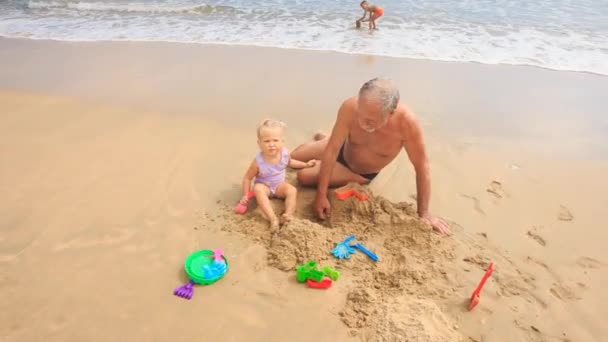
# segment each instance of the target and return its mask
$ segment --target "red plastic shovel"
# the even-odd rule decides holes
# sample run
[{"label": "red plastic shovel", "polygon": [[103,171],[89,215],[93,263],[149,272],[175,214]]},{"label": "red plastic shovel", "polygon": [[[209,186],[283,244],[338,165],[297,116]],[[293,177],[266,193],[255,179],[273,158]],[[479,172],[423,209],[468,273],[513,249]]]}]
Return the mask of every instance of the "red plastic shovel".
[{"label": "red plastic shovel", "polygon": [[494,263],[490,263],[486,272],[482,278],[480,282],[470,298],[470,303],[468,309],[470,311],[479,303],[480,299],[480,293],[487,280],[491,275],[495,269],[495,267]]},{"label": "red plastic shovel", "polygon": [[330,288],[332,284],[332,280],[328,279],[324,279],[319,282],[314,281],[310,279],[306,279],[308,280],[306,281],[309,287],[317,289],[326,289]]}]

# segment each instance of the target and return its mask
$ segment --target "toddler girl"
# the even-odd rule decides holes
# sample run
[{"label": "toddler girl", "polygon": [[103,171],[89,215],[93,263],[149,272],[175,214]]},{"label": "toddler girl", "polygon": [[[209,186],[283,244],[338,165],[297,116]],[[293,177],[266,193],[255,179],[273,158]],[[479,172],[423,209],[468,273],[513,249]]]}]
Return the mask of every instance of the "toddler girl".
[{"label": "toddler girl", "polygon": [[[285,224],[290,221],[295,211],[297,190],[294,186],[285,182],[286,167],[297,168],[313,167],[317,161],[304,162],[291,159],[287,150],[283,145],[283,131],[285,124],[279,120],[266,119],[258,126],[257,133],[258,139],[257,141],[260,151],[252,162],[243,178],[242,185],[243,196],[240,201],[243,205],[248,202],[247,194],[251,188],[251,181],[255,178],[253,189],[258,205],[270,223],[270,227],[273,232],[279,228],[279,223]],[[273,197],[285,199],[285,211],[281,216],[281,220],[277,219],[269,200]]]}]

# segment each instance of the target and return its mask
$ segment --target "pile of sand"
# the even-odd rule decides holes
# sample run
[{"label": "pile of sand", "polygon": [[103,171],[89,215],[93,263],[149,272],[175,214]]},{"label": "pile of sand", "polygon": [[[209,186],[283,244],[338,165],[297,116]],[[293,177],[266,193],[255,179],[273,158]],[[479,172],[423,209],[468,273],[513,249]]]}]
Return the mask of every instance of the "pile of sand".
[{"label": "pile of sand", "polygon": [[[340,313],[341,320],[351,329],[351,334],[363,334],[369,341],[459,341],[460,337],[433,299],[447,298],[454,290],[446,275],[445,265],[455,258],[450,241],[442,238],[432,232],[429,226],[417,219],[413,205],[406,203],[392,203],[383,198],[373,196],[370,192],[367,200],[361,201],[354,197],[341,201],[330,195],[332,207],[331,219],[326,222],[315,222],[310,211],[313,193],[309,191],[299,194],[297,217],[273,236],[268,229],[268,224],[253,206],[245,216],[234,215],[228,205],[223,215],[223,230],[241,233],[268,248],[268,265],[287,272],[309,260],[315,260],[325,265],[332,265],[342,272],[343,276],[353,280],[347,296],[346,304]],[[330,253],[335,244],[351,234],[356,235],[356,240],[379,256],[379,262],[375,263],[361,253],[353,254],[349,260],[336,260]],[[283,206],[283,201],[272,201],[276,212],[281,213]],[[354,185],[361,192],[367,189]]]},{"label": "pile of sand", "polygon": [[[340,201],[332,194],[329,199],[333,209],[330,219],[324,222],[316,219],[312,211],[314,192],[310,190],[299,190],[296,218],[273,235],[259,210],[253,204],[246,215],[235,215],[229,205],[221,213],[224,231],[241,233],[266,248],[268,265],[284,271],[292,271],[298,265],[312,259],[340,270],[344,279],[348,279],[345,305],[338,314],[352,335],[358,335],[367,341],[415,341],[426,342],[463,340],[461,333],[445,312],[451,306],[450,313],[454,313],[454,298],[463,298],[462,311],[466,310],[466,299],[463,295],[463,289],[468,294],[474,285],[467,284],[466,275],[474,271],[480,278],[491,260],[500,263],[500,271],[491,276],[496,290],[495,297],[517,297],[535,308],[546,308],[546,303],[535,293],[536,287],[534,276],[520,267],[498,250],[485,247],[484,239],[460,234],[458,239],[446,239],[434,233],[428,225],[419,220],[411,203],[394,203],[370,193],[364,186],[349,185],[370,196],[362,202],[354,196]],[[351,234],[367,248],[378,255],[379,261],[375,263],[358,251],[347,260],[336,260],[330,253],[336,244]],[[276,213],[282,213],[285,203],[277,200],[272,202]],[[564,291],[554,293],[569,293],[567,285],[556,279],[556,283]],[[522,316],[514,311],[514,317]]]}]

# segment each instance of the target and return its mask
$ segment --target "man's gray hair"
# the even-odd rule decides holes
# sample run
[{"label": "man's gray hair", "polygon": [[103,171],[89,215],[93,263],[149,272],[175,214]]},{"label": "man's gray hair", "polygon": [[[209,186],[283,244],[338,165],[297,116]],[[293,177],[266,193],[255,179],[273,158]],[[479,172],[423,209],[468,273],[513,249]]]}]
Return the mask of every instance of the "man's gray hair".
[{"label": "man's gray hair", "polygon": [[384,78],[374,78],[364,83],[359,92],[359,98],[364,96],[368,97],[371,96],[377,99],[382,103],[383,111],[383,115],[387,116],[395,110],[400,100],[400,95],[396,86],[392,80]]}]

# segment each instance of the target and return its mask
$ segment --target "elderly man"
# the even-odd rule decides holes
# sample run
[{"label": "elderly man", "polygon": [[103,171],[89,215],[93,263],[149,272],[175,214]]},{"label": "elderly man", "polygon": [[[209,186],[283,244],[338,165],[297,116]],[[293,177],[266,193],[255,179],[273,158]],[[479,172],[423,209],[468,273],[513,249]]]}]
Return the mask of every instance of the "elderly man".
[{"label": "elderly man", "polygon": [[432,216],[429,212],[430,188],[430,172],[421,129],[413,113],[399,102],[399,91],[391,80],[375,78],[363,84],[358,95],[345,100],[339,109],[334,127],[329,137],[316,136],[315,141],[299,146],[290,155],[295,159],[305,161],[316,159],[322,160],[315,167],[299,170],[298,181],[303,185],[312,186],[317,185],[318,190],[314,204],[314,208],[319,217],[323,219],[330,214],[330,204],[327,197],[328,186],[340,186],[352,182],[367,184],[387,165],[398,155],[402,148],[405,149],[416,173],[418,215],[437,231],[443,234],[449,234],[449,227],[442,219]]}]

